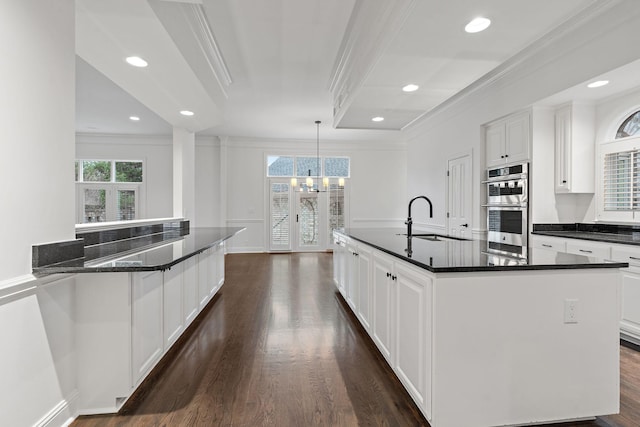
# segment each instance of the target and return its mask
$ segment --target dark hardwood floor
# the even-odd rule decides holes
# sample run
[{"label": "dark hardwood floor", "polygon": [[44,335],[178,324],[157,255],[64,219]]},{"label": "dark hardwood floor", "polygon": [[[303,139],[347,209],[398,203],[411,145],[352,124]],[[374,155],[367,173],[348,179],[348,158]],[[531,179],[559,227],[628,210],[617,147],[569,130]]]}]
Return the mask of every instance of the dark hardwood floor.
[{"label": "dark hardwood floor", "polygon": [[[221,290],[176,346],[163,360],[119,414],[80,417],[71,424],[75,427],[126,426],[407,426],[428,425],[336,291],[332,281],[332,254],[234,254],[226,256],[226,281]],[[586,422],[567,424],[562,426],[640,427],[640,353],[625,347],[621,347],[621,414]]]}]

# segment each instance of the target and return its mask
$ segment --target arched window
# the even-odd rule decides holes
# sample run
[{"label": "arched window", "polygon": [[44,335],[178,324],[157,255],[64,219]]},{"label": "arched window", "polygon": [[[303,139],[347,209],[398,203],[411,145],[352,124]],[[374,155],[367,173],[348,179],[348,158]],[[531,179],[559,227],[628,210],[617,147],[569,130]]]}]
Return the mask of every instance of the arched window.
[{"label": "arched window", "polygon": [[616,133],[616,139],[623,138],[635,135],[640,135],[640,111],[636,111],[623,121]]}]

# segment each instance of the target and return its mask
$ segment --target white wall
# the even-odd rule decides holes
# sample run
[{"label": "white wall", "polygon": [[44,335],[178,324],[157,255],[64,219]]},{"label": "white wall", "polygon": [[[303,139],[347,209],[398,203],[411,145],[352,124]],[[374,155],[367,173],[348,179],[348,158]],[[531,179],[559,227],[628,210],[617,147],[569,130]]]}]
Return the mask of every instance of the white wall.
[{"label": "white wall", "polygon": [[[627,0],[604,12],[599,16],[569,31],[549,39],[547,44],[514,61],[510,69],[482,86],[472,88],[465,95],[456,98],[405,131],[408,147],[408,197],[422,192],[434,201],[434,219],[428,223],[436,227],[444,226],[445,217],[445,188],[446,178],[443,172],[448,159],[458,152],[473,149],[474,193],[473,230],[481,230],[487,227],[483,223],[481,180],[485,168],[481,125],[520,110],[527,109],[540,100],[610,70],[640,59],[640,45],[629,45],[628,41],[635,38],[640,21],[640,9],[634,1]],[[555,187],[540,183],[536,189],[538,200],[531,203],[534,221],[556,222],[556,219],[571,222],[582,221],[589,215],[591,198],[587,196],[574,196],[547,198],[540,196],[541,192],[553,192]],[[533,140],[532,177],[552,175],[554,170],[553,157],[540,156],[540,152],[548,152],[548,147],[539,149],[538,144],[547,144],[549,140]]]},{"label": "white wall", "polygon": [[[248,228],[229,242],[228,250],[236,252],[259,252],[268,250],[266,227],[268,215],[268,198],[266,182],[266,155],[301,155],[316,156],[316,141],[280,141],[239,138],[230,138],[223,144],[225,156],[220,160],[226,164],[226,213],[226,225],[236,227]],[[351,160],[350,199],[349,208],[350,227],[379,227],[400,226],[406,217],[406,152],[404,144],[395,142],[384,143],[332,141],[322,141],[320,145],[320,156],[348,156]]]},{"label": "white wall", "polygon": [[39,0],[23,0],[18,2],[3,1],[0,16],[0,50],[2,54],[0,124],[3,135],[3,154],[0,159],[1,198],[4,206],[0,213],[0,232],[3,244],[0,248],[0,339],[2,346],[0,353],[0,426],[60,425],[73,414],[73,402],[75,398],[73,311],[74,283],[72,278],[51,277],[46,280],[59,280],[49,286],[31,276],[31,245],[39,243],[73,239],[75,235],[73,174],[75,114],[75,65],[74,2],[70,0],[43,2]]},{"label": "white wall", "polygon": [[19,2],[3,2],[0,18],[0,43],[2,55],[2,78],[0,82],[0,92],[3,101],[0,110],[3,154],[0,158],[0,179],[2,183],[0,194],[4,207],[0,213],[0,233],[5,244],[0,248],[0,287],[3,280],[31,273],[31,245],[74,238],[74,211],[73,166],[75,106],[74,100],[75,72],[73,0],[45,3],[35,0],[27,0]]},{"label": "white wall", "polygon": [[225,226],[221,217],[222,207],[223,205],[221,187],[222,185],[220,173],[221,169],[220,160],[220,144],[218,138],[214,137],[196,137],[195,176],[195,184],[196,222],[195,226],[204,227]]}]

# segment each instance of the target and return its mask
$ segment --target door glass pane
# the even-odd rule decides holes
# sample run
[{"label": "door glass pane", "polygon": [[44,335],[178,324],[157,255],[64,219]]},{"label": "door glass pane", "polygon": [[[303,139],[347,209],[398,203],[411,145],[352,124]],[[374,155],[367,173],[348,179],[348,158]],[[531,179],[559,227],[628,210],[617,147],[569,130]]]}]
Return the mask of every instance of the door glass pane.
[{"label": "door glass pane", "polygon": [[84,223],[95,222],[102,222],[106,221],[106,189],[84,189]]},{"label": "door glass pane", "polygon": [[344,187],[339,186],[336,182],[336,184],[330,184],[329,201],[329,242],[332,241],[333,230],[344,228],[344,205],[345,207],[344,198]]},{"label": "door glass pane", "polygon": [[289,184],[285,183],[273,183],[271,186],[271,247],[274,249],[290,249],[290,214]]},{"label": "door glass pane", "polygon": [[117,190],[117,220],[132,220],[136,218],[135,205],[135,190]]},{"label": "door glass pane", "polygon": [[299,205],[298,209],[299,215],[299,246],[311,246],[318,245],[319,216],[318,209],[318,200],[317,193],[299,193]]}]

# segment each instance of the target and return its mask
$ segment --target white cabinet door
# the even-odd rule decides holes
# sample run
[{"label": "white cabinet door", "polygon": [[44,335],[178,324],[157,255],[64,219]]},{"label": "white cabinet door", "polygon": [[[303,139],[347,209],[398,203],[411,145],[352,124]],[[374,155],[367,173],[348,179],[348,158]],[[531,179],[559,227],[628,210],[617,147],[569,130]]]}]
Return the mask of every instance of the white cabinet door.
[{"label": "white cabinet door", "polygon": [[163,272],[163,297],[164,323],[163,327],[164,331],[164,349],[168,349],[180,335],[184,329],[184,318],[182,310],[183,306],[183,263],[180,263]]},{"label": "white cabinet door", "polygon": [[432,279],[422,273],[400,263],[396,263],[395,268],[396,283],[395,314],[395,371],[400,379],[419,406],[425,409],[429,405],[428,415],[430,413],[431,353],[430,349],[431,343],[431,305],[433,284]]},{"label": "white cabinet door", "polygon": [[530,116],[530,112],[524,112],[515,114],[490,124],[485,127],[485,149],[486,163],[487,167],[498,166],[504,164],[528,160],[530,156],[530,138],[531,133]]},{"label": "white cabinet door", "polygon": [[637,344],[640,344],[640,277],[639,270],[635,268],[635,272],[627,271],[622,273],[623,278],[622,285],[622,307],[621,332]]},{"label": "white cabinet door", "polygon": [[210,298],[213,286],[212,269],[211,265],[212,253],[210,248],[198,255],[198,274],[199,304],[201,309],[207,304]]},{"label": "white cabinet door", "polygon": [[363,245],[358,245],[358,266],[359,272],[358,276],[357,305],[357,316],[365,329],[370,335],[371,331],[371,303],[372,299],[371,284],[371,250]]},{"label": "white cabinet door", "polygon": [[224,241],[217,246],[215,254],[216,276],[216,283],[217,283],[215,291],[216,293],[224,283],[225,279],[225,246]]},{"label": "white cabinet door", "polygon": [[358,255],[357,248],[354,243],[350,242],[347,246],[347,258],[348,269],[347,267],[348,274],[345,289],[347,303],[350,306],[354,313],[357,313],[357,306],[356,308],[358,286],[359,280],[358,275],[359,277]]},{"label": "white cabinet door", "polygon": [[504,122],[487,126],[485,131],[486,153],[486,162],[487,166],[493,166],[500,165],[505,163],[504,153],[505,147],[505,136],[506,138]]},{"label": "white cabinet door", "polygon": [[163,353],[163,335],[162,331],[163,325],[163,272],[151,272],[149,273],[132,273],[132,375],[134,385],[154,366]]},{"label": "white cabinet door", "polygon": [[339,238],[334,234],[333,245],[332,250],[333,248],[333,253],[332,257],[333,263],[333,279],[335,284],[337,288],[339,288],[340,274],[340,251],[341,247]]},{"label": "white cabinet door", "polygon": [[393,338],[394,294],[395,296],[394,287],[395,282],[392,280],[393,262],[386,256],[375,251],[372,258],[372,288],[373,298],[372,337],[379,350],[391,366],[394,366],[393,361],[392,347]]},{"label": "white cabinet door", "polygon": [[505,124],[505,132],[506,136],[505,141],[505,161],[509,163],[517,161],[523,161],[528,160],[529,156],[530,134],[530,117],[528,112],[524,113],[518,114],[508,118]]},{"label": "white cabinet door", "polygon": [[556,110],[555,115],[555,192],[560,193],[593,193],[595,189],[595,126],[595,106],[590,104],[577,104],[573,103],[564,106]]},{"label": "white cabinet door", "polygon": [[196,255],[184,261],[183,290],[183,312],[185,324],[185,327],[190,324],[197,315],[199,310],[198,289],[197,258]]},{"label": "white cabinet door", "polygon": [[554,121],[555,119],[555,192],[570,192],[571,188],[572,180],[570,180],[570,176],[571,140],[571,110],[569,106],[556,111]]}]

